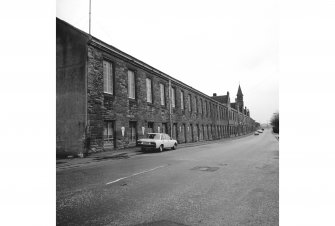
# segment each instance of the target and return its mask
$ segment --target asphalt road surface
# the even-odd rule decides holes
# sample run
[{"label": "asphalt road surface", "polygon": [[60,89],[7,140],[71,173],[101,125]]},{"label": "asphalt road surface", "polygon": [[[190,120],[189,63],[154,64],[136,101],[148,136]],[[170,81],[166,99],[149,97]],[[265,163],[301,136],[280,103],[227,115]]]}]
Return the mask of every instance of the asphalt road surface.
[{"label": "asphalt road surface", "polygon": [[65,170],[58,172],[56,177],[57,181],[57,225],[177,225],[275,225],[279,225],[279,143],[270,130],[266,130],[258,136],[251,135],[243,138],[200,146],[184,148],[160,153],[153,152],[122,159],[103,161],[97,165]]}]

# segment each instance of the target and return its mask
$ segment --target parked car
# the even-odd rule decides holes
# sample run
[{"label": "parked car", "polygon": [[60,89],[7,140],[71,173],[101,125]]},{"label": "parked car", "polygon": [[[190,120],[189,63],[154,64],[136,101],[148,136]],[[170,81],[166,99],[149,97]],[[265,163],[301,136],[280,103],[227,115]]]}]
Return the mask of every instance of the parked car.
[{"label": "parked car", "polygon": [[177,148],[177,141],[171,138],[170,137],[168,134],[162,133],[148,133],[147,138],[137,140],[137,146],[141,147],[141,148],[143,151],[147,149],[156,149],[160,151],[161,153],[164,149],[169,148],[170,148],[174,150]]},{"label": "parked car", "polygon": [[256,131],[255,130],[254,135],[259,135],[258,131]]},{"label": "parked car", "polygon": [[259,133],[263,133],[264,132],[260,129],[256,131]]}]

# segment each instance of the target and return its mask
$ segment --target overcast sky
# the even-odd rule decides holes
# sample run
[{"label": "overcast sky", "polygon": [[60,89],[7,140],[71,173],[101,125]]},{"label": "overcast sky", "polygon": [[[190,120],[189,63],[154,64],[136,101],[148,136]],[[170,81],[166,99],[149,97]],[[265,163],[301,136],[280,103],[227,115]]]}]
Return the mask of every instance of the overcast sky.
[{"label": "overcast sky", "polygon": [[[274,112],[279,111],[278,32],[279,14],[276,0],[237,0],[233,1],[223,0],[190,1],[186,0],[170,0],[166,1],[142,0],[124,0],[120,1],[102,0],[92,0],[92,13],[91,34],[104,41],[210,96],[214,93],[222,95],[229,91],[231,95],[231,102],[235,99],[239,83],[240,83],[244,97],[244,103],[250,109],[252,118],[261,123],[268,122]],[[89,0],[57,0],[57,17],[87,32],[89,28]]]}]

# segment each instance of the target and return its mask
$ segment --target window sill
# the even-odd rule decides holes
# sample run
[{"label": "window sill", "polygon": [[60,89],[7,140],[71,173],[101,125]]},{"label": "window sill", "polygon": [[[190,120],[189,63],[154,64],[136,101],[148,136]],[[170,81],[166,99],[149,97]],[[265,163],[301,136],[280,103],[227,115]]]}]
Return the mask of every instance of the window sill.
[{"label": "window sill", "polygon": [[114,95],[110,93],[103,93],[104,97],[110,98],[114,98]]}]

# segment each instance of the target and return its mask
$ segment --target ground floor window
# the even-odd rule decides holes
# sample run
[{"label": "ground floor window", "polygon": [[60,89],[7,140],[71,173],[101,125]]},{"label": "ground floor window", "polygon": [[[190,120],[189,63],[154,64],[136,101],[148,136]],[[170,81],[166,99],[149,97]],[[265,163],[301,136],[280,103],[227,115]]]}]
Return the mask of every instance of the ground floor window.
[{"label": "ground floor window", "polygon": [[104,126],[103,135],[104,145],[114,145],[115,128],[115,121],[104,121]]},{"label": "ground floor window", "polygon": [[130,121],[129,124],[129,142],[133,142],[132,143],[136,142],[137,138],[137,123],[134,121]]}]

